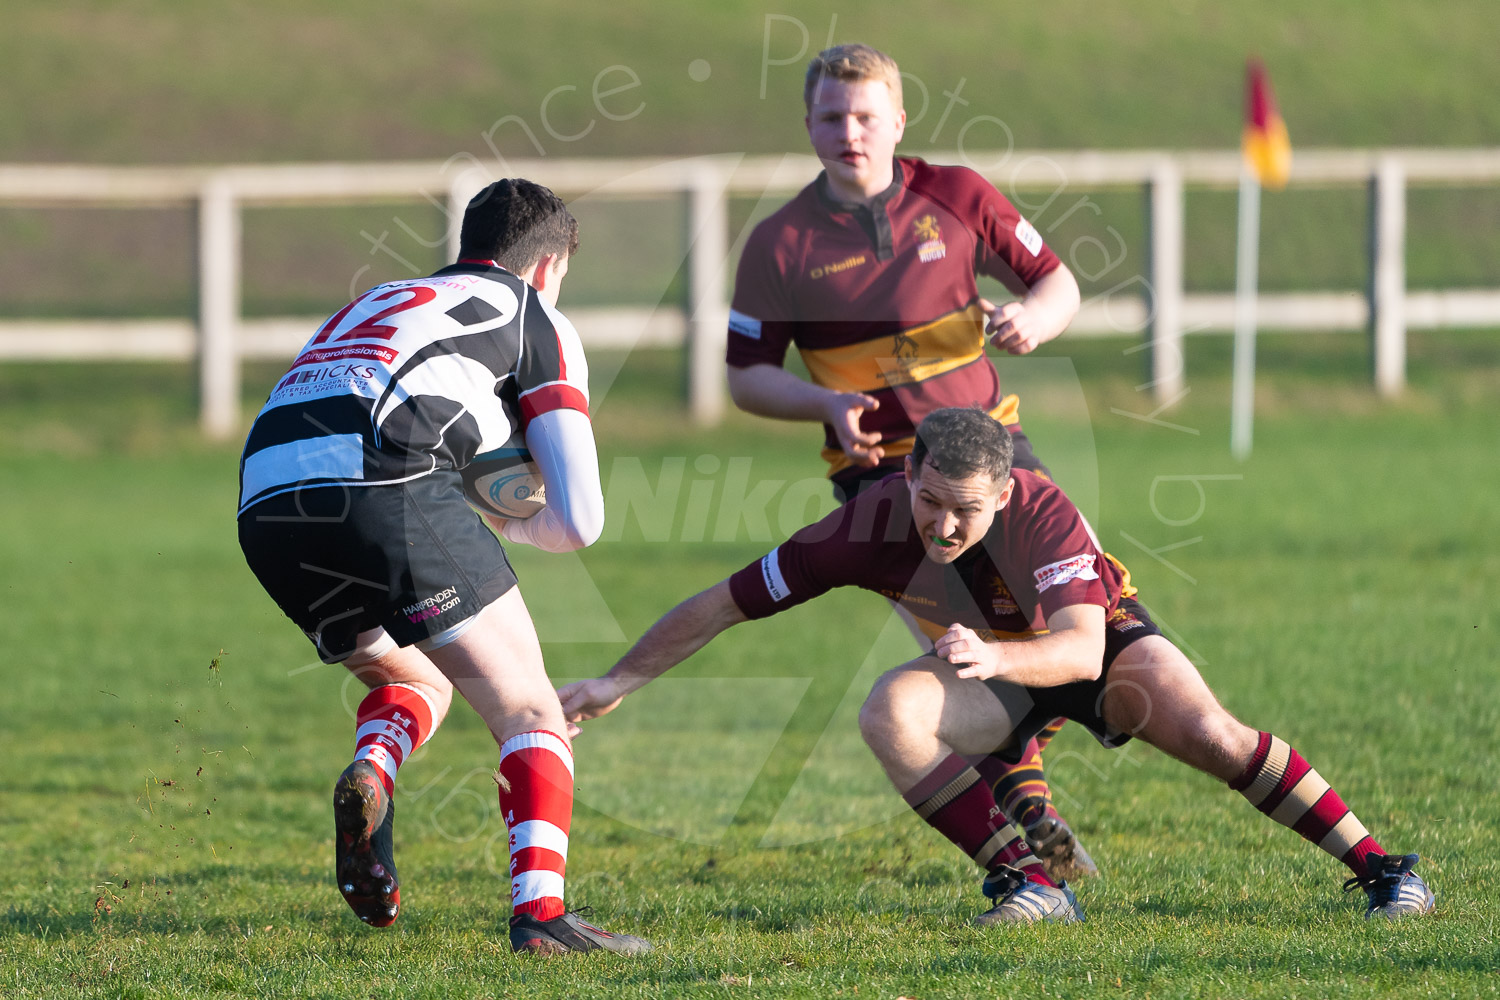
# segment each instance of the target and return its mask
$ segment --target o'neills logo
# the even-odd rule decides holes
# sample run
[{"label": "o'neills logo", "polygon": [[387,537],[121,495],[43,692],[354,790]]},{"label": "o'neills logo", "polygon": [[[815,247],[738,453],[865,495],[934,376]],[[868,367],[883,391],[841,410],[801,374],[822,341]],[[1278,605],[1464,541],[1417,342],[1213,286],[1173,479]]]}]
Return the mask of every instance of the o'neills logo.
[{"label": "o'neills logo", "polygon": [[861,254],[853,256],[832,264],[813,268],[809,273],[811,278],[815,280],[838,273],[867,263],[867,257]]},{"label": "o'neills logo", "polygon": [[926,606],[937,607],[937,602],[931,599],[894,590],[885,589],[878,591],[884,596],[894,601],[905,603],[912,603]]}]

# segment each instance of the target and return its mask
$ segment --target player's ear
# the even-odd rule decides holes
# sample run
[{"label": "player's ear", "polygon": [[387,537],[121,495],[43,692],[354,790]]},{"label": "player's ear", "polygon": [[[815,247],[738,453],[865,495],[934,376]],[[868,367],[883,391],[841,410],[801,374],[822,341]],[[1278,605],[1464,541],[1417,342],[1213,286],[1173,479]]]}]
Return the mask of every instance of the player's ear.
[{"label": "player's ear", "polygon": [[1014,487],[1014,479],[1007,475],[1007,480],[997,499],[995,509],[998,511],[1007,506],[1011,498]]},{"label": "player's ear", "polygon": [[904,458],[904,474],[905,478],[908,482],[912,482],[915,478],[914,471],[914,466],[910,454]]},{"label": "player's ear", "polygon": [[554,254],[544,254],[539,259],[528,282],[538,292],[546,290],[557,278],[552,269],[558,256]]}]

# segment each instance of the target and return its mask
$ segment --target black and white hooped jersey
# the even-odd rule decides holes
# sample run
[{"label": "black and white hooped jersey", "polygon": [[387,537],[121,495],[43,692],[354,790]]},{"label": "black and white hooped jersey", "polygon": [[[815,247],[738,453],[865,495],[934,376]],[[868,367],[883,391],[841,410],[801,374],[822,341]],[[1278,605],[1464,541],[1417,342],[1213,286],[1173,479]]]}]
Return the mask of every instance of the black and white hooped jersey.
[{"label": "black and white hooped jersey", "polygon": [[376,485],[403,482],[444,469],[456,469],[523,436],[526,424],[538,414],[562,408],[588,413],[587,365],[576,331],[567,320],[518,277],[486,262],[462,261],[428,277],[377,285],[327,319],[275,386],[250,431],[241,462],[240,512],[262,499],[295,489],[331,485]]}]

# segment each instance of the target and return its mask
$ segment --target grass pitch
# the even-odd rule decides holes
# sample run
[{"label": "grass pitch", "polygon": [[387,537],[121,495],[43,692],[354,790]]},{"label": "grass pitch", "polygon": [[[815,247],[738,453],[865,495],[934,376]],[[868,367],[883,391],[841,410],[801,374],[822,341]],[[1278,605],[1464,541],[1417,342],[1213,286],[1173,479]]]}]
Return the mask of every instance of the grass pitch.
[{"label": "grass pitch", "polygon": [[[651,936],[659,951],[641,960],[518,961],[506,947],[505,836],[490,783],[495,749],[472,711],[458,705],[436,741],[402,768],[397,846],[406,909],[390,932],[360,926],[332,888],[328,791],[351,750],[354,692],[339,669],[321,666],[245,570],[234,539],[235,451],[194,440],[187,371],[135,366],[122,388],[86,366],[0,368],[0,574],[6,599],[4,769],[0,773],[0,994],[7,997],[972,996],[1470,996],[1497,992],[1497,689],[1500,673],[1492,583],[1500,574],[1496,399],[1500,341],[1488,334],[1413,339],[1413,390],[1399,405],[1374,402],[1356,337],[1266,338],[1254,458],[1240,465],[1227,457],[1226,343],[1194,339],[1185,405],[1154,417],[1125,343],[1065,344],[1044,357],[1002,362],[1036,444],[1232,711],[1298,746],[1391,850],[1417,851],[1440,898],[1436,918],[1393,926],[1362,922],[1357,902],[1338,893],[1342,868],[1217,784],[1137,744],[1110,754],[1071,726],[1049,754],[1058,800],[1105,871],[1079,887],[1086,925],[977,930],[966,923],[983,905],[970,865],[900,805],[859,743],[852,716],[871,678],[908,655],[907,639],[874,596],[842,592],[769,622],[739,626],[578,740],[579,798],[570,859],[569,902],[593,905],[603,923]],[[678,358],[644,354],[595,360],[596,416],[612,520],[605,541],[575,558],[515,553],[555,678],[597,674],[666,607],[750,561],[823,504],[811,429],[735,417],[714,433],[688,431],[663,387],[677,384]]]}]

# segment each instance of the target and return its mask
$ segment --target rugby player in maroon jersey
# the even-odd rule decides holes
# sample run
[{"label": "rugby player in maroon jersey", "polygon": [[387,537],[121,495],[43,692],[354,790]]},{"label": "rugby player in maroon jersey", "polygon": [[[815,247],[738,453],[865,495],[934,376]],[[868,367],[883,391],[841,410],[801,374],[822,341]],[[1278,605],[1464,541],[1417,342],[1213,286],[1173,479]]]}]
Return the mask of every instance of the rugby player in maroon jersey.
[{"label": "rugby player in maroon jersey", "polygon": [[608,673],[558,690],[570,724],[597,717],[737,623],[773,615],[841,586],[858,586],[897,601],[937,638],[932,651],[890,670],[878,680],[859,713],[862,735],[897,790],[922,819],[946,836],[986,872],[984,888],[994,905],[975,919],[980,923],[1082,920],[1081,910],[1069,886],[1055,883],[1008,822],[971,761],[997,747],[1015,757],[1038,730],[1059,715],[1079,722],[1106,748],[1137,738],[1228,784],[1256,807],[1346,865],[1354,873],[1345,885],[1367,891],[1367,917],[1430,913],[1435,897],[1413,869],[1417,855],[1388,855],[1324,779],[1284,740],[1242,724],[1221,706],[1191,662],[1156,627],[1143,607],[1125,593],[1123,570],[1102,550],[1086,522],[1056,485],[1011,466],[1013,443],[1000,425],[979,409],[947,408],[924,419],[902,474],[890,476],[727,579],[679,604],[658,621]]},{"label": "rugby player in maroon jersey", "polygon": [[[822,175],[754,229],[739,260],[728,335],[728,381],[735,404],[748,412],[779,419],[816,421],[824,424],[824,457],[836,493],[842,500],[901,468],[917,424],[929,411],[946,406],[980,406],[1012,430],[1017,467],[1048,475],[1020,427],[1017,396],[1003,394],[997,371],[985,353],[986,341],[1013,354],[1025,354],[1061,333],[1079,309],[1079,292],[1074,276],[1009,201],[976,171],[894,155],[905,128],[900,71],[890,56],[864,45],[843,45],[822,52],[809,64],[803,92],[809,141],[825,168]],[[980,766],[1003,808],[1058,876],[1096,871],[1053,806],[1039,751],[1059,728],[1044,728],[1018,764],[993,758]],[[979,295],[977,273],[997,279],[1019,298],[997,307]],[[783,368],[786,350],[795,344],[811,378],[806,381]]]}]

